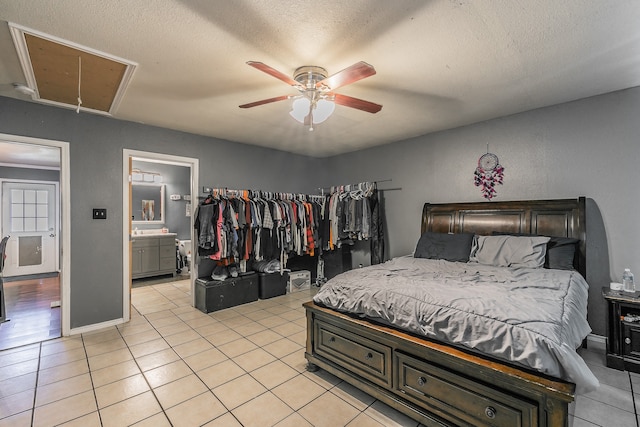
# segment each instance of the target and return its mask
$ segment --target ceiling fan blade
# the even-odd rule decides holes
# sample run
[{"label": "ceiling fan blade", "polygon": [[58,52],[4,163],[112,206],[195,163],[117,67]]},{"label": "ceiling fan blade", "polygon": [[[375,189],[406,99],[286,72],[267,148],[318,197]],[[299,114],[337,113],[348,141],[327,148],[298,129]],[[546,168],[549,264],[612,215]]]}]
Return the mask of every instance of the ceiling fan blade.
[{"label": "ceiling fan blade", "polygon": [[382,109],[382,105],[352,97],[344,95],[338,94],[334,94],[334,102],[340,105],[357,109],[371,113],[377,113]]},{"label": "ceiling fan blade", "polygon": [[280,101],[290,99],[290,96],[284,95],[280,96],[253,102],[251,103],[245,104],[238,106],[241,108],[249,108],[266,104]]},{"label": "ceiling fan blade", "polygon": [[253,61],[248,61],[247,64],[274,77],[290,85],[298,88],[301,84],[294,80],[290,77],[283,73],[261,62]]},{"label": "ceiling fan blade", "polygon": [[366,62],[361,61],[320,81],[316,85],[317,88],[327,87],[330,90],[334,90],[345,85],[350,84],[362,79],[376,74],[375,68]]}]

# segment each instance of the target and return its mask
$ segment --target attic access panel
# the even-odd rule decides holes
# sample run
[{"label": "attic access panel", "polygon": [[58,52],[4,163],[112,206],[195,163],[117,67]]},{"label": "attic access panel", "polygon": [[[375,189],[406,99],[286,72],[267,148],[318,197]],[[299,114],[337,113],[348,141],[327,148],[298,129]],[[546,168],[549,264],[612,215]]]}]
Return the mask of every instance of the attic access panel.
[{"label": "attic access panel", "polygon": [[134,63],[76,44],[14,25],[10,25],[16,48],[29,86],[37,91],[32,99],[74,109],[78,106],[78,86],[80,82],[80,95],[83,109],[99,113],[112,114],[117,108],[135,67]]}]

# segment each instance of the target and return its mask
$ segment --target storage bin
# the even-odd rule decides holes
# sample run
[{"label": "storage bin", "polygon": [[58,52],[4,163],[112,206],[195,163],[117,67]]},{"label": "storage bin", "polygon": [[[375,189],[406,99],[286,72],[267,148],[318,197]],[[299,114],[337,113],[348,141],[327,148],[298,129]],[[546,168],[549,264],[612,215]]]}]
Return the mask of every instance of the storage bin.
[{"label": "storage bin", "polygon": [[258,273],[259,287],[259,299],[266,299],[286,294],[287,291],[288,275],[287,271],[282,274],[278,273]]},{"label": "storage bin", "polygon": [[223,281],[219,281],[203,278],[197,279],[195,283],[196,303],[196,308],[205,313],[212,312],[258,300],[258,279],[256,273],[252,273],[233,278],[229,278]]}]

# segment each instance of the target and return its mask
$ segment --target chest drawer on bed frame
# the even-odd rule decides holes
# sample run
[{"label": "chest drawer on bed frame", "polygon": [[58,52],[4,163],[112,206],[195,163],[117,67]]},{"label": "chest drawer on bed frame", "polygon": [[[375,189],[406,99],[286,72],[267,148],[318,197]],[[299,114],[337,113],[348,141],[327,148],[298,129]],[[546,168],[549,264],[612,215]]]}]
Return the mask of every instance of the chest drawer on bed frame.
[{"label": "chest drawer on bed frame", "polygon": [[524,427],[537,426],[537,405],[508,395],[465,379],[459,375],[399,352],[394,352],[394,367],[396,382],[393,387],[409,399],[432,407],[435,413],[442,411],[447,414],[459,418],[456,424],[475,426],[510,427],[519,426]]},{"label": "chest drawer on bed frame", "polygon": [[315,322],[316,331],[315,352],[329,359],[341,364],[346,364],[361,375],[378,384],[385,386],[391,386],[391,348],[340,328],[323,322]]}]

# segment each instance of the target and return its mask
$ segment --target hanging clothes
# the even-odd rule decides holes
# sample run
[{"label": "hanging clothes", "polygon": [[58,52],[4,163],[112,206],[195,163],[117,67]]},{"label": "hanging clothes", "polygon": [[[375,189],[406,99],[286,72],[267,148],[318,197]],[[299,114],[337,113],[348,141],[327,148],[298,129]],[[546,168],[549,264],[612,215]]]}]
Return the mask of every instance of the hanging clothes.
[{"label": "hanging clothes", "polygon": [[219,215],[219,207],[217,201],[211,197],[207,197],[196,209],[195,218],[195,227],[198,240],[197,252],[199,256],[207,256],[219,252],[219,247],[217,227],[217,223]]},{"label": "hanging clothes", "polygon": [[198,239],[197,255],[218,261],[224,265],[250,260],[259,261],[279,260],[281,269],[285,268],[290,253],[314,256],[319,250],[320,241],[324,241],[320,218],[325,202],[325,196],[294,195],[287,193],[270,193],[221,189],[210,195],[197,207],[195,226]]},{"label": "hanging clothes", "polygon": [[360,240],[369,240],[371,245],[371,264],[383,263],[385,247],[382,206],[374,182],[332,188],[330,194],[319,196],[295,195],[284,193],[278,193],[231,190],[222,190],[210,195],[197,207],[195,224],[198,241],[197,254],[226,264],[249,260],[262,261],[279,260],[281,268],[285,267],[290,254],[315,256]]},{"label": "hanging clothes", "polygon": [[376,184],[367,182],[360,184],[332,187],[330,194],[323,198],[316,216],[319,220],[317,227],[321,230],[324,237],[321,241],[321,250],[331,251],[337,249],[346,244],[352,244],[356,241],[369,240],[371,247],[371,264],[378,264],[384,262],[384,238],[383,215]]},{"label": "hanging clothes", "polygon": [[371,183],[361,183],[353,186],[343,186],[332,189],[332,193],[325,201],[326,205],[323,213],[325,220],[330,223],[322,226],[329,239],[323,243],[323,249],[332,250],[344,244],[352,244],[356,241],[369,239],[371,235],[371,203],[370,198],[375,190],[375,185]]},{"label": "hanging clothes", "polygon": [[382,207],[378,195],[377,189],[375,189],[369,198],[369,203],[371,215],[371,221],[370,219],[371,229],[371,264],[373,265],[383,263],[385,260],[385,242],[384,237],[383,216]]}]

